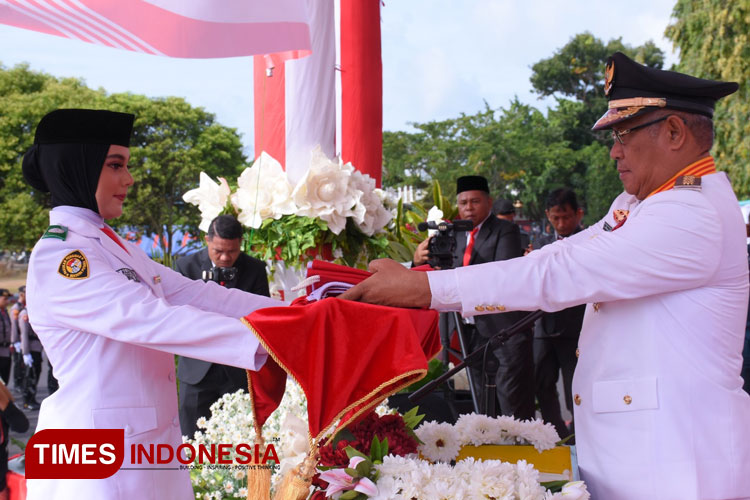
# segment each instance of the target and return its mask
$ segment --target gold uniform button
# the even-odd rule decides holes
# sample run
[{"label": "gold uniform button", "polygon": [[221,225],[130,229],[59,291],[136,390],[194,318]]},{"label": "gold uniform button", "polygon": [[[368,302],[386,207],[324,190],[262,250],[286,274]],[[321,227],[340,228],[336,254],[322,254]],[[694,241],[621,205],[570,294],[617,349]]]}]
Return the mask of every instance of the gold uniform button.
[{"label": "gold uniform button", "polygon": [[486,311],[493,311],[495,310],[495,306],[489,305],[488,304],[485,308]]},{"label": "gold uniform button", "polygon": [[496,307],[497,311],[503,312],[507,309],[502,305],[497,305]]},{"label": "gold uniform button", "polygon": [[485,307],[481,305],[476,305],[474,309],[478,312],[481,312],[485,310]]},{"label": "gold uniform button", "polygon": [[594,312],[598,312],[601,306],[601,303],[600,303],[596,302],[598,303],[593,303],[593,306]]},{"label": "gold uniform button", "polygon": [[632,401],[632,397],[629,395],[625,395],[623,399],[626,405],[630,405]]},{"label": "gold uniform button", "polygon": [[580,356],[580,348],[577,348],[575,352],[576,357],[579,358]]},{"label": "gold uniform button", "polygon": [[579,394],[575,394],[574,398],[574,402],[576,405],[580,405],[581,403],[581,398]]}]

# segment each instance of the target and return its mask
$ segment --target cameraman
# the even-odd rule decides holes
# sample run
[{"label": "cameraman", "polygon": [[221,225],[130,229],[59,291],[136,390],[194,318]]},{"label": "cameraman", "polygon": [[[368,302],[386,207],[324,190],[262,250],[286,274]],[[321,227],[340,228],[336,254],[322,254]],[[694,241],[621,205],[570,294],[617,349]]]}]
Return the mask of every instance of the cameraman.
[{"label": "cameraman", "polygon": [[[211,271],[214,275],[211,279],[228,288],[234,288],[260,295],[270,296],[265,265],[262,261],[249,256],[241,251],[241,245],[243,230],[236,218],[230,215],[220,215],[211,222],[205,240],[207,247],[197,253],[178,259],[174,268],[179,272],[190,279],[203,279],[205,271]],[[196,423],[200,417],[210,418],[210,406],[225,393],[233,393],[240,389],[247,390],[247,378],[245,370],[215,363],[180,356],[178,366],[177,376],[180,382],[179,391],[179,415],[182,434],[192,439],[197,428]],[[237,270],[231,278],[232,270],[226,268],[233,268]]]},{"label": "cameraman", "polygon": [[[522,253],[519,227],[514,223],[491,216],[492,203],[487,180],[480,176],[465,176],[457,179],[457,199],[459,219],[472,221],[474,228],[471,232],[456,233],[456,242],[453,258],[454,267],[473,265],[519,257]],[[533,418],[535,414],[532,338],[530,330],[516,334],[501,346],[491,351],[497,363],[498,368],[494,377],[497,387],[497,400],[502,414],[521,419]],[[463,329],[466,334],[469,352],[473,351],[502,329],[512,325],[522,317],[524,313],[503,313],[478,316],[464,319]],[[428,239],[421,243],[415,251],[413,265],[425,264],[429,258]],[[481,395],[484,382],[481,378],[481,366],[471,367],[477,393]],[[452,313],[441,317],[441,325],[447,319],[447,333],[455,329]]]}]

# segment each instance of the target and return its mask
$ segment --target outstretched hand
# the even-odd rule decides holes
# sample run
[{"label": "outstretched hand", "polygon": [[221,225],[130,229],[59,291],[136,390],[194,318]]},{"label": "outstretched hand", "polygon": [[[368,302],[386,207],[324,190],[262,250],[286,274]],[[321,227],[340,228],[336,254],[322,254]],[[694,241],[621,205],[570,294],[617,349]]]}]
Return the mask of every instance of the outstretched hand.
[{"label": "outstretched hand", "polygon": [[369,270],[375,274],[338,297],[341,299],[357,301],[381,305],[401,307],[422,308],[429,307],[431,302],[431,293],[426,272],[412,271],[405,268],[400,264],[390,259],[381,259],[370,262]]}]

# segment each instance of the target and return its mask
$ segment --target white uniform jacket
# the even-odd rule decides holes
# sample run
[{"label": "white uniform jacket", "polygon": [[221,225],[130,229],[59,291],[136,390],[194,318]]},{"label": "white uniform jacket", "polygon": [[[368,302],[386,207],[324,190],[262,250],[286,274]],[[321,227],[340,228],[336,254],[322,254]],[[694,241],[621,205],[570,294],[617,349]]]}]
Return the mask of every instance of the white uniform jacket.
[{"label": "white uniform jacket", "polygon": [[[460,309],[466,316],[501,310],[535,310],[555,311],[582,303],[588,303],[579,345],[579,358],[574,380],[576,439],[580,471],[595,500],[678,500],[750,498],[750,397],[742,389],[741,356],[748,299],[748,269],[744,222],[726,174],[719,172],[702,177],[702,189],[675,188],[639,201],[624,192],[615,200],[607,217],[588,229],[521,258],[429,274],[435,309]],[[626,223],[614,231],[613,209],[630,210]]]},{"label": "white uniform jacket", "polygon": [[[101,218],[91,210],[69,207],[57,207],[50,212],[51,224],[68,227],[66,239],[42,238],[32,252],[27,281],[27,305],[32,326],[41,339],[59,381],[60,389],[42,402],[37,430],[52,428],[121,428],[125,430],[125,460],[122,467],[144,467],[130,464],[130,443],[171,444],[174,450],[182,443],[177,408],[174,354],[250,369],[258,369],[265,361],[267,355],[253,334],[238,318],[262,307],[284,305],[276,300],[189,279],[154,262],[137,246],[124,242],[127,252],[100,230],[103,224]],[[28,500],[105,499],[149,499],[158,500],[194,498],[187,470],[120,470],[111,478],[100,480],[29,480]],[[66,257],[72,254],[79,260],[70,262]]]}]

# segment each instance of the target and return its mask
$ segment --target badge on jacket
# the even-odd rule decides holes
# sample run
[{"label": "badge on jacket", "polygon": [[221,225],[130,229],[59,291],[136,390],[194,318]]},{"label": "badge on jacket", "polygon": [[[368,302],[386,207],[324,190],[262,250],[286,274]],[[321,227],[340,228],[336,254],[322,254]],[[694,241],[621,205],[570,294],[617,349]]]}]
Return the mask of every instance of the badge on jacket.
[{"label": "badge on jacket", "polygon": [[88,278],[89,274],[89,264],[84,254],[80,250],[76,250],[66,255],[61,262],[58,271],[59,274],[66,278],[75,280]]},{"label": "badge on jacket", "polygon": [[115,271],[122,274],[127,278],[127,279],[135,282],[140,283],[140,281],[135,271],[131,269],[127,268],[122,268]]}]

